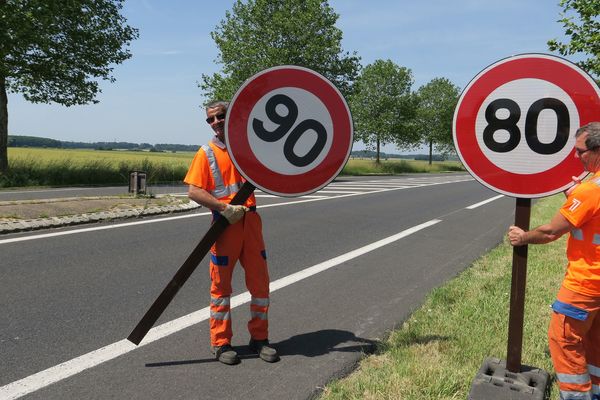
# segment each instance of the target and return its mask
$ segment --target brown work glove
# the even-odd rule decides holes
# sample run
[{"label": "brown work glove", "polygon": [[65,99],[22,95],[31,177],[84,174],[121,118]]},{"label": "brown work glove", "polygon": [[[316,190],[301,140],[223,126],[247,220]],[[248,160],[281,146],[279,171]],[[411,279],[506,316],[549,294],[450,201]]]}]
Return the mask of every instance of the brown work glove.
[{"label": "brown work glove", "polygon": [[230,205],[228,204],[225,209],[220,214],[228,220],[229,224],[234,224],[240,220],[249,209],[248,207],[240,205]]}]

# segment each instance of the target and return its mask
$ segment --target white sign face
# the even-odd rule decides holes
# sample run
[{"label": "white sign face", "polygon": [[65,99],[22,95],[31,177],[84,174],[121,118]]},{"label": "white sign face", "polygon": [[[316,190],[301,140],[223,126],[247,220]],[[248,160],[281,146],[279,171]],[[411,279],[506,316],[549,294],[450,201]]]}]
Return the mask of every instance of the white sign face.
[{"label": "white sign face", "polygon": [[[509,82],[494,90],[484,101],[477,115],[476,123],[477,141],[485,156],[494,164],[503,170],[517,174],[533,174],[540,173],[552,168],[569,156],[575,143],[575,131],[580,126],[577,109],[570,96],[558,86],[543,80],[527,78]],[[514,149],[509,152],[496,152],[493,145],[491,149],[484,141],[483,133],[490,123],[486,117],[486,112],[494,107],[494,103],[500,99],[511,99],[513,103],[509,103],[506,108],[496,108],[496,113],[491,117],[490,121],[508,121],[515,120],[516,130],[506,126],[493,132],[492,142],[499,143],[505,143],[510,141],[512,135],[517,135],[517,130],[522,133],[536,135],[540,145],[550,146],[552,143],[556,143],[552,153],[546,154],[540,153],[530,146],[528,141],[521,139]],[[559,120],[560,110],[570,117],[569,130],[565,131],[566,141],[557,137],[559,124],[565,125],[564,117]],[[541,104],[539,99],[546,99],[544,105],[553,99],[559,112],[554,109],[538,107],[534,104]],[[531,119],[534,112],[538,122],[533,129],[526,127],[527,115]],[[535,163],[530,162],[535,159]]]},{"label": "white sign face", "polygon": [[573,176],[585,177],[582,164],[574,157],[575,132],[582,125],[600,119],[600,91],[591,77],[574,65],[558,57],[540,54],[525,54],[498,61],[477,75],[464,90],[456,107],[453,124],[453,137],[458,154],[468,171],[483,184],[494,190],[511,196],[529,198],[545,196],[560,192],[571,186]]},{"label": "white sign face", "polygon": [[343,168],[350,154],[353,141],[353,126],[349,109],[341,93],[327,80],[316,72],[298,66],[282,66],[265,70],[251,78],[238,90],[230,105],[225,124],[225,135],[229,153],[239,172],[255,186],[266,192],[283,196],[298,196],[314,192],[331,182]]},{"label": "white sign face", "polygon": [[[280,174],[289,175],[296,175],[308,172],[313,169],[321,163],[330,150],[333,138],[325,132],[333,132],[333,123],[325,105],[318,97],[303,89],[286,87],[269,92],[255,104],[249,116],[247,130],[256,134],[249,135],[250,148],[258,160],[267,168]],[[279,140],[272,141],[277,135],[273,133],[289,125],[285,137]]]}]

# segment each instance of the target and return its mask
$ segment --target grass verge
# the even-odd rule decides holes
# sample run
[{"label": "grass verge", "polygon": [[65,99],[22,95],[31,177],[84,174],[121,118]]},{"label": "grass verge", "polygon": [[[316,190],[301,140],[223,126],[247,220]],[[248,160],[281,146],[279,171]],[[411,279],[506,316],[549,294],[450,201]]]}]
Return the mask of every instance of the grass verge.
[{"label": "grass verge", "polygon": [[374,160],[360,159],[349,159],[341,174],[348,175],[390,174],[389,175],[405,173],[430,173],[454,171],[466,171],[461,163],[456,161],[434,162],[430,165],[428,161],[396,159],[382,160],[380,164],[376,164]]},{"label": "grass verge", "polygon": [[[434,399],[466,399],[474,377],[486,357],[491,356],[506,359],[508,320],[512,262],[512,247],[506,241],[482,257],[456,278],[430,293],[422,306],[381,344],[375,354],[365,357],[350,376],[332,383],[326,387],[321,399],[396,399],[411,400]],[[563,277],[566,261],[565,254],[566,236],[553,243],[529,247],[522,363],[544,369],[553,375],[552,365],[547,349],[546,334],[550,316],[550,305],[554,299]],[[548,222],[565,199],[562,194],[536,202],[532,212],[531,227]],[[549,399],[558,400],[558,391],[553,382]]]},{"label": "grass verge", "polygon": [[[81,149],[9,148],[9,171],[5,174],[0,174],[0,188],[32,186],[116,185],[128,185],[130,171],[138,170],[147,172],[147,184],[168,183],[180,183],[184,178],[195,152],[161,153],[122,151],[101,151]],[[465,171],[460,162],[435,162],[430,166],[427,161],[388,159],[376,164],[373,160],[359,159],[350,159],[342,171],[341,175],[358,175],[416,173],[455,171]]]}]

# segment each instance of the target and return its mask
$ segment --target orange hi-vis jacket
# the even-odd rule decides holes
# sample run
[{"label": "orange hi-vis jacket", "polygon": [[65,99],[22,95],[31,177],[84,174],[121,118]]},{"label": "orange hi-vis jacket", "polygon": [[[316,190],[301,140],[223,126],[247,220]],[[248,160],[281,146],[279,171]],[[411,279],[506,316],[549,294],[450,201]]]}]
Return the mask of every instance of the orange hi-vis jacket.
[{"label": "orange hi-vis jacket", "polygon": [[569,195],[560,212],[576,229],[572,230],[568,241],[567,250],[568,265],[563,286],[574,292],[594,297],[600,296],[600,172],[596,172],[592,178],[582,183]]},{"label": "orange hi-vis jacket", "polygon": [[[184,179],[184,182],[201,188],[207,191],[216,198],[228,203],[232,200],[234,196],[239,190],[245,180],[237,170],[231,160],[225,146],[221,141],[214,137],[210,143],[201,147],[196,154]],[[255,194],[251,194],[245,204],[246,207],[256,206]],[[215,175],[210,171],[215,171]]]},{"label": "orange hi-vis jacket", "polygon": [[[256,340],[268,339],[269,278],[264,241],[262,234],[262,221],[256,210],[255,197],[253,193],[244,204],[251,209],[240,221],[228,226],[211,248],[210,271],[211,280],[210,325],[211,346],[221,346],[231,343],[232,333],[231,309],[232,275],[238,259],[244,270],[246,286],[251,294],[250,311],[250,319],[247,325],[251,337]],[[231,160],[224,144],[215,137],[208,145],[204,145],[196,154],[183,182],[202,188],[220,200],[229,203],[242,186],[244,180]],[[219,214],[213,210],[213,217],[218,218]]]}]

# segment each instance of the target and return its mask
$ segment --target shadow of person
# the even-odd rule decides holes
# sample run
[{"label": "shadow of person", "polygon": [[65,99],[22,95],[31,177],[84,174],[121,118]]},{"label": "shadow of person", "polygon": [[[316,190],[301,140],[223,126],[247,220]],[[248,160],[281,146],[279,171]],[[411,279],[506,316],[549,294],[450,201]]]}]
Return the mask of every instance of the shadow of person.
[{"label": "shadow of person", "polygon": [[[378,342],[371,340],[358,337],[353,333],[348,331],[332,329],[328,329],[296,335],[276,343],[272,342],[273,347],[276,348],[281,357],[297,355],[308,357],[315,357],[327,354],[331,352],[351,352],[370,353],[374,352]],[[213,357],[208,359],[180,360],[150,363],[145,364],[146,367],[154,367],[177,366],[195,364],[199,364],[216,361]],[[240,358],[245,359],[255,358],[258,356],[249,348],[248,344],[243,346],[234,346]]]},{"label": "shadow of person", "polygon": [[305,333],[293,336],[288,339],[273,344],[281,356],[301,355],[307,357],[317,357],[332,352],[356,352],[371,353],[375,350],[377,342],[372,340],[358,337],[353,333],[348,331],[333,329],[326,329],[313,332]]}]

